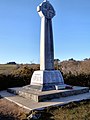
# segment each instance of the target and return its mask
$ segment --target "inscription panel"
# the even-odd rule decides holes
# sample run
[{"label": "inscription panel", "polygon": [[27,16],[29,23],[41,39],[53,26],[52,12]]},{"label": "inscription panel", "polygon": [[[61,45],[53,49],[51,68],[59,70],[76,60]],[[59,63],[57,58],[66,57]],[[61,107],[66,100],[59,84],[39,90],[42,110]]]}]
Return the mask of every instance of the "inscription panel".
[{"label": "inscription panel", "polygon": [[43,83],[42,79],[43,81],[43,73],[40,71],[35,71],[31,79],[31,85],[34,84],[42,84]]}]

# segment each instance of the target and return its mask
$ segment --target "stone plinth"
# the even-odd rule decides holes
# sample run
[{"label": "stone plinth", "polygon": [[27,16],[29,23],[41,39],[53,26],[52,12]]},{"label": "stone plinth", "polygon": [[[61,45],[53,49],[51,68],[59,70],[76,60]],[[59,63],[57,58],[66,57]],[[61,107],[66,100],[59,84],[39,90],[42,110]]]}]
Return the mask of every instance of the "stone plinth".
[{"label": "stone plinth", "polygon": [[42,71],[41,70],[39,71],[35,71],[32,76],[30,86],[33,90],[34,89],[42,91],[51,90],[55,90],[56,89],[55,86],[58,85],[64,85],[64,81],[62,76],[60,72],[61,71],[55,70],[49,70],[51,71],[46,70]]},{"label": "stone plinth", "polygon": [[65,97],[75,95],[81,94],[89,92],[89,88],[87,87],[78,87],[74,86],[73,89],[69,89],[59,90],[54,90],[39,92],[41,91],[35,91],[29,88],[29,86],[25,86],[27,87],[15,88],[9,88],[8,91],[9,92],[16,94],[18,94],[20,96],[24,97],[28,99],[35,100],[33,101],[40,102],[45,101],[53,99]]}]

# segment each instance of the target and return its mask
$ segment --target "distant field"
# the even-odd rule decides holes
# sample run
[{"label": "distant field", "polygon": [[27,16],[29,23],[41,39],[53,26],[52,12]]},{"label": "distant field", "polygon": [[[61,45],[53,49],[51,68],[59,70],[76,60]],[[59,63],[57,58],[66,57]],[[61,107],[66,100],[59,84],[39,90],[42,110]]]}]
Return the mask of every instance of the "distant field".
[{"label": "distant field", "polygon": [[36,70],[37,69],[39,69],[39,64],[14,64],[16,65],[12,64],[0,64],[0,74],[6,74],[6,75],[10,73],[19,68],[21,68],[27,66],[28,68],[32,68]]},{"label": "distant field", "polygon": [[0,74],[7,74],[11,72],[16,69],[17,69],[18,66],[16,65],[2,64],[0,64]]}]

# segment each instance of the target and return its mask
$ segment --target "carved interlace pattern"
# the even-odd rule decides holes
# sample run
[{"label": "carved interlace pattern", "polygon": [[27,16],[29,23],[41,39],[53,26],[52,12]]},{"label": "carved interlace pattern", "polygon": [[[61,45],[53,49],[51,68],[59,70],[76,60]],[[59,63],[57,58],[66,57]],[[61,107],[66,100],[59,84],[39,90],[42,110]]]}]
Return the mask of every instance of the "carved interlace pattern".
[{"label": "carved interlace pattern", "polygon": [[55,16],[55,12],[54,9],[50,3],[46,2],[44,2],[41,7],[42,7],[42,12],[45,17],[49,19],[53,18]]}]

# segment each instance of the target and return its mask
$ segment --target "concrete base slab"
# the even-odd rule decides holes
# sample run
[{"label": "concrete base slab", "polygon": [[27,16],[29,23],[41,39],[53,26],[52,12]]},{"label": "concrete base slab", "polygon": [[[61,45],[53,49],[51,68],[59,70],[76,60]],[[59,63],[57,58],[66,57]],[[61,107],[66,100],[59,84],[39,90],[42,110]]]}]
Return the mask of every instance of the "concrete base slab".
[{"label": "concrete base slab", "polygon": [[59,106],[70,103],[71,102],[75,101],[79,101],[83,100],[90,99],[90,91],[87,93],[76,95],[65,97],[60,98],[56,99],[49,100],[45,102],[36,102],[29,99],[24,98],[17,95],[12,94],[6,91],[0,91],[0,96],[1,96],[14,103],[20,106],[21,107],[25,108],[25,109],[30,111],[31,110],[41,110],[47,107],[52,106]]},{"label": "concrete base slab", "polygon": [[50,100],[56,98],[60,98],[70,96],[84,93],[89,92],[89,88],[87,87],[80,87],[74,86],[73,89],[67,89],[61,90],[57,90],[43,91],[44,92],[38,91],[34,91],[33,89],[29,89],[28,87],[14,88],[8,88],[8,92],[10,92],[16,94],[17,94],[28,99],[35,100],[33,101],[40,102]]}]

